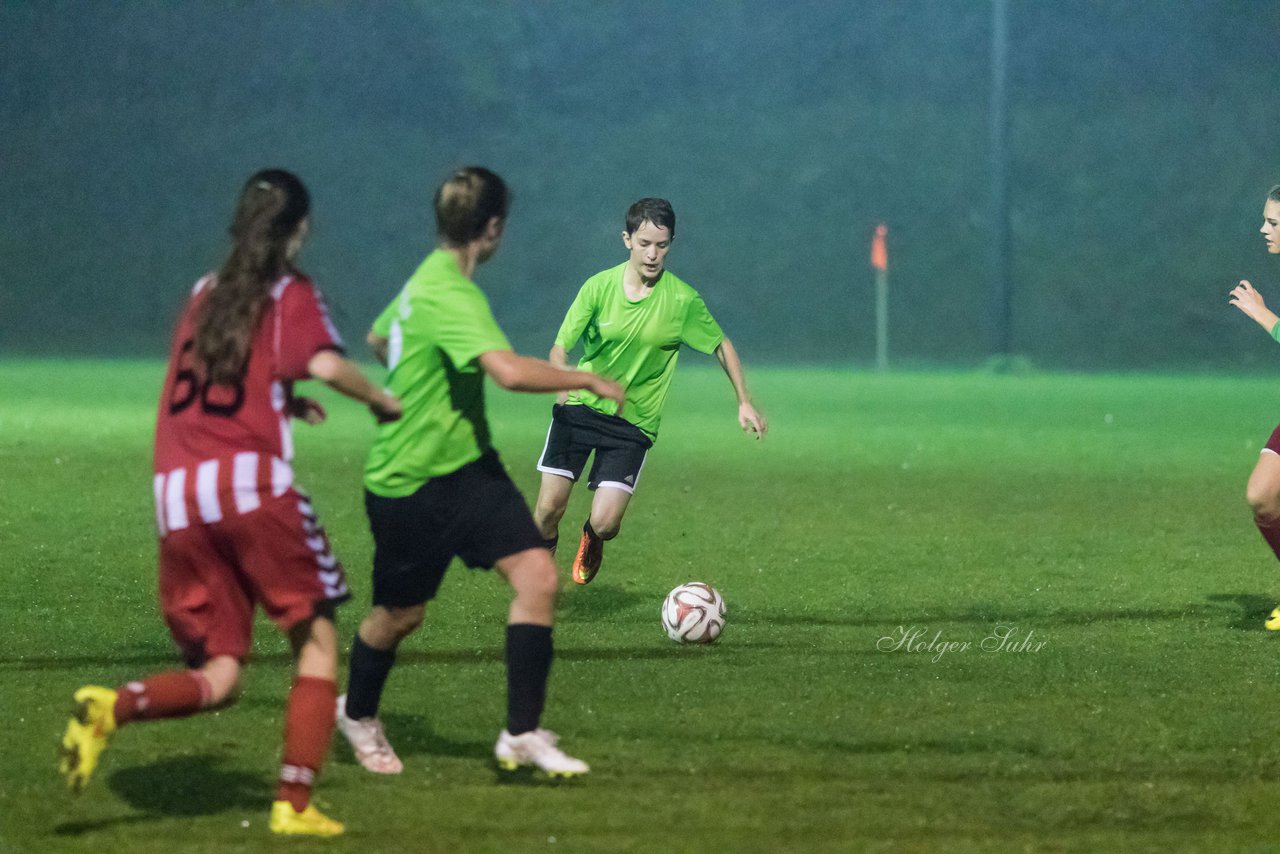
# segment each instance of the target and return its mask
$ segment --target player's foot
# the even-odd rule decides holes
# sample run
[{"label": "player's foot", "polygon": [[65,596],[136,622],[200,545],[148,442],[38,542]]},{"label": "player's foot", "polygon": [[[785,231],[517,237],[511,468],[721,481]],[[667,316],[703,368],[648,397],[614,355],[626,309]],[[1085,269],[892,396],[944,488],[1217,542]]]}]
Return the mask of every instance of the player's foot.
[{"label": "player's foot", "polygon": [[74,693],[75,706],[60,745],[59,754],[59,771],[63,776],[69,789],[78,795],[87,784],[110,737],[117,729],[113,710],[118,692],[107,688],[96,686],[85,686]]},{"label": "player's foot", "polygon": [[382,774],[400,774],[403,770],[403,765],[387,740],[380,721],[376,718],[353,719],[346,716],[346,694],[337,698],[336,719],[337,727],[349,742],[357,759],[367,771]]},{"label": "player's foot", "polygon": [[304,835],[326,837],[338,836],[344,832],[344,824],[324,816],[313,804],[309,804],[300,812],[295,811],[291,803],[286,800],[273,801],[270,817],[270,830],[274,833],[284,835]]},{"label": "player's foot", "polygon": [[512,771],[523,765],[534,765],[549,776],[567,778],[588,773],[590,769],[586,763],[567,755],[557,748],[558,737],[555,733],[544,729],[537,729],[514,736],[504,729],[501,733],[495,747],[495,758],[502,769]]},{"label": "player's foot", "polygon": [[584,529],[581,536],[579,547],[572,566],[572,580],[579,584],[587,584],[594,578],[601,566],[603,553],[603,540]]},{"label": "player's foot", "polygon": [[1269,615],[1264,624],[1267,630],[1276,631],[1280,631],[1280,607],[1276,607]]}]

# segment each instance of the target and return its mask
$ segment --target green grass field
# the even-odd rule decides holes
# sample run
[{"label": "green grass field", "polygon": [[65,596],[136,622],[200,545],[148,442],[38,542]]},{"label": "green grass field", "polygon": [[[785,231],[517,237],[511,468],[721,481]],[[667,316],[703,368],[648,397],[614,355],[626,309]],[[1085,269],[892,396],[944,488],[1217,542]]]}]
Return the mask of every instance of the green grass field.
[{"label": "green grass field", "polygon": [[[1262,630],[1262,619],[1280,597],[1280,570],[1252,526],[1242,493],[1258,449],[1280,415],[1278,385],[1265,378],[860,373],[831,370],[753,370],[753,388],[773,427],[763,444],[738,435],[728,382],[703,362],[682,367],[658,444],[623,529],[592,586],[564,589],[546,724],[594,767],[590,777],[562,785],[499,777],[489,754],[504,714],[502,629],[507,591],[494,575],[452,570],[423,630],[406,643],[383,703],[384,722],[407,767],[398,779],[367,775],[336,742],[318,789],[320,807],[347,823],[347,836],[330,842],[272,840],[266,829],[290,667],[284,642],[262,622],[242,703],[217,715],[129,727],[118,734],[90,788],[77,800],[63,793],[53,758],[74,688],[88,681],[111,685],[172,665],[172,652],[155,604],[150,435],[160,364],[6,361],[0,374],[0,851],[236,851],[291,847],[332,851],[982,851],[1273,850],[1280,835],[1280,639]],[[328,398],[331,421],[318,429],[298,425],[298,472],[348,569],[357,598],[341,614],[344,643],[367,604],[370,551],[358,483],[372,428],[359,408]],[[712,647],[677,647],[661,631],[657,609],[667,589],[688,579],[712,582],[729,602],[728,629]],[[518,482],[531,497],[550,399],[489,393],[497,441]],[[587,503],[576,493],[562,533],[571,544]],[[1008,650],[983,640],[1010,631]],[[916,646],[893,648],[904,632]]]}]

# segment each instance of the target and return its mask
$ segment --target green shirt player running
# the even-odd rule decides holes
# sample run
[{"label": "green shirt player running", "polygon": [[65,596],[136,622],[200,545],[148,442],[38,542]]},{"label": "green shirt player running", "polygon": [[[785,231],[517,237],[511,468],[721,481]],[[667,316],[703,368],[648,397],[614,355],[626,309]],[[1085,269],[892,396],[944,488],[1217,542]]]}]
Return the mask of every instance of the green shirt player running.
[{"label": "green shirt player running", "polygon": [[568,353],[580,342],[584,351],[578,367],[614,379],[625,388],[625,406],[586,390],[563,396],[555,407],[545,447],[537,465],[543,476],[533,516],[549,548],[555,550],[558,528],[575,482],[579,479],[589,455],[595,454],[587,486],[595,492],[588,520],[584,524],[572,571],[574,582],[588,584],[601,567],[604,542],[616,536],[650,448],[658,435],[663,407],[682,345],[717,357],[732,384],[738,402],[738,420],[743,430],[762,438],[767,432],[767,420],[751,401],[738,355],[696,291],[665,268],[665,259],[675,235],[675,215],[668,200],[645,197],[628,209],[622,239],[630,255],[625,263],[588,278],[568,310],[550,353],[551,364],[566,366]]},{"label": "green shirt player running", "polygon": [[587,773],[587,764],[560,751],[555,734],[539,727],[552,655],[552,628],[557,571],[525,503],[492,446],[485,413],[483,387],[486,375],[508,391],[553,392],[586,389],[603,401],[622,402],[621,385],[590,372],[567,369],[514,353],[491,313],[487,299],[470,278],[476,266],[492,256],[500,244],[510,199],[503,179],[485,168],[469,167],[456,172],[436,193],[435,208],[440,242],[374,324],[368,341],[389,370],[388,384],[403,400],[403,417],[394,429],[380,429],[365,468],[365,503],[375,546],[373,566],[373,607],[360,626],[352,647],[347,693],[337,701],[337,724],[365,768],[376,773],[398,773],[404,768],[386,738],[376,712],[399,643],[419,626],[448,566],[456,556],[471,568],[496,568],[514,590],[506,633],[508,703],[506,728],[499,733],[494,756],[504,769],[530,764],[555,777]]}]

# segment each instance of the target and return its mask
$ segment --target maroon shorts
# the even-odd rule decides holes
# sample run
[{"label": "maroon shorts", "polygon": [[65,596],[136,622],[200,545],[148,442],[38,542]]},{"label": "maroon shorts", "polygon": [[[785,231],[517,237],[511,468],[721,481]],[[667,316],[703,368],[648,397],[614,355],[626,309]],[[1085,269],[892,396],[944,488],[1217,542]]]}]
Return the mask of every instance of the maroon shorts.
[{"label": "maroon shorts", "polygon": [[277,497],[263,494],[260,506],[251,512],[169,531],[160,541],[159,578],[160,601],[166,623],[188,664],[193,667],[222,654],[244,660],[251,646],[255,602],[283,632],[318,613],[316,607],[350,598],[343,568],[332,554],[326,533],[318,522],[307,498],[291,487]]},{"label": "maroon shorts", "polygon": [[1280,426],[1277,426],[1273,431],[1264,447],[1265,449],[1277,454],[1280,455]]}]

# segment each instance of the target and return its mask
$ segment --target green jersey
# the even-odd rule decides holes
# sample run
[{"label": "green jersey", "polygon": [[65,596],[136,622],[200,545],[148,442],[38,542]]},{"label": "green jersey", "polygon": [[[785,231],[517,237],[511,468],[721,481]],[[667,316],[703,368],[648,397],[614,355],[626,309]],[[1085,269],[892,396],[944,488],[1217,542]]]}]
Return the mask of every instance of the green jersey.
[{"label": "green jersey", "polygon": [[[669,271],[664,271],[646,298],[635,302],[627,298],[623,286],[625,263],[588,278],[572,303],[557,334],[555,344],[569,351],[581,340],[584,354],[577,366],[615,380],[625,387],[626,397],[621,416],[655,440],[681,345],[687,345],[703,353],[712,354],[724,340],[724,333],[696,291]],[[617,414],[616,404],[582,389],[570,394],[568,403],[586,405],[605,414]]]},{"label": "green jersey", "polygon": [[438,248],[425,259],[396,298],[374,322],[373,333],[388,340],[388,387],[402,402],[403,416],[396,421],[381,425],[365,466],[365,488],[383,497],[402,497],[413,493],[430,478],[446,475],[475,460],[492,446],[484,408],[484,374],[476,359],[487,351],[512,349],[495,320],[486,297],[474,283],[462,275],[454,256]]}]

